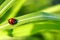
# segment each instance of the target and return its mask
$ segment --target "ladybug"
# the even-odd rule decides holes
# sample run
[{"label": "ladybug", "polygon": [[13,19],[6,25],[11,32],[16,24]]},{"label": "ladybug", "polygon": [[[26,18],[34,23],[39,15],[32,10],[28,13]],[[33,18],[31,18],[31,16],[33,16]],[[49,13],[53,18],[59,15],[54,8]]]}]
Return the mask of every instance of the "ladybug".
[{"label": "ladybug", "polygon": [[13,25],[17,23],[17,20],[13,18],[10,18],[8,21],[9,24]]}]

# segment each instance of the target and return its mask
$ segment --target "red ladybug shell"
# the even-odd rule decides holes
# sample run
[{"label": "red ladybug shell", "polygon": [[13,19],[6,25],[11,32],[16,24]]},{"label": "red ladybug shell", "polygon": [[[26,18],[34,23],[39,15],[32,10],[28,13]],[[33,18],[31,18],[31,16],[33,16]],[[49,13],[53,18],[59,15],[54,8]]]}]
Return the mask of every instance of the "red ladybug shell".
[{"label": "red ladybug shell", "polygon": [[9,24],[13,24],[11,25],[16,24],[17,20],[16,22],[16,19],[12,18],[8,20]]}]

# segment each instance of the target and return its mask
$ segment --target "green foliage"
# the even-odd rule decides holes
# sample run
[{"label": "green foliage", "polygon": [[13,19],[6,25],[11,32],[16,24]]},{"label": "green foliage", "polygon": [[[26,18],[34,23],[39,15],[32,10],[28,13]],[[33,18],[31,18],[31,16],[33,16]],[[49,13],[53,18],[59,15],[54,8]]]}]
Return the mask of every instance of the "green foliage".
[{"label": "green foliage", "polygon": [[[0,40],[60,40],[60,5],[58,1],[59,0],[56,0],[58,2],[56,3],[55,4],[55,0],[5,0],[0,0]],[[12,25],[8,23],[8,19],[10,19],[11,18],[15,18],[17,21],[18,22],[14,25]]]}]

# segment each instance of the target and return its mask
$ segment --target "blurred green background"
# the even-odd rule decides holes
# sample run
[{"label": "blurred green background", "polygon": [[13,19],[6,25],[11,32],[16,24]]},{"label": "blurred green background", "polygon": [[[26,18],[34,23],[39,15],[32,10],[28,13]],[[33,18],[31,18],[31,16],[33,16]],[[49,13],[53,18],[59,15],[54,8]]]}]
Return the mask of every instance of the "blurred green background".
[{"label": "blurred green background", "polygon": [[[0,0],[0,40],[60,40],[60,0]],[[11,18],[15,18],[17,21],[18,22],[14,25],[12,25],[8,23],[8,19],[10,19]]]}]

